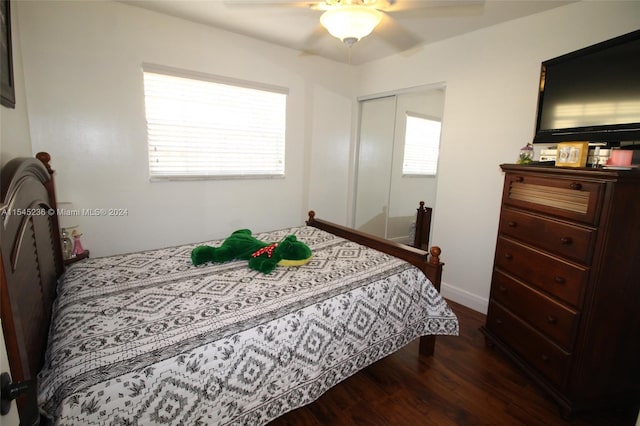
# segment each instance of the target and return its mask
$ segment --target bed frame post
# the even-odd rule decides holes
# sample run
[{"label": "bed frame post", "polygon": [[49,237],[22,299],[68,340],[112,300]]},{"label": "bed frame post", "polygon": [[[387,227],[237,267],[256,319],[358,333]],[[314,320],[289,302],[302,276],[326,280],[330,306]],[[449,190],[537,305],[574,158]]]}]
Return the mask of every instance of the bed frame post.
[{"label": "bed frame post", "polygon": [[413,246],[417,248],[425,250],[428,248],[432,215],[432,207],[425,207],[424,201],[420,201],[416,216],[416,223]]},{"label": "bed frame post", "polygon": [[421,336],[419,342],[419,354],[426,356],[431,356],[435,353],[435,348],[436,336],[430,335],[432,336]]}]

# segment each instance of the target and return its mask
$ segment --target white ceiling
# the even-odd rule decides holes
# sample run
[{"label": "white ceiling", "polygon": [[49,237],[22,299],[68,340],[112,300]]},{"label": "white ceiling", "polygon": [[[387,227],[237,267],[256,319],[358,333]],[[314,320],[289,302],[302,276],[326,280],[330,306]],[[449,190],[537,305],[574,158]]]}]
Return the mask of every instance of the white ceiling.
[{"label": "white ceiling", "polygon": [[308,6],[318,1],[270,0],[120,0],[124,3],[182,18],[298,50],[303,54],[313,54],[337,61],[356,65],[405,51],[427,44],[564,5],[573,1],[544,0],[397,0],[385,13],[381,22],[371,35],[364,38],[350,48],[329,34],[318,24],[322,10],[315,10]]}]

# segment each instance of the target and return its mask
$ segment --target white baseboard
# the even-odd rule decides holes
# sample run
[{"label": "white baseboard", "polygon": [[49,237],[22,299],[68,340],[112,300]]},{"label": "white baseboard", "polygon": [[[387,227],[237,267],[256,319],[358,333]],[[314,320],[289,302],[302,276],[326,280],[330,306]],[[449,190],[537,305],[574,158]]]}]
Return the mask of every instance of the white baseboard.
[{"label": "white baseboard", "polygon": [[443,297],[452,301],[463,305],[486,315],[488,307],[488,299],[476,295],[467,291],[443,282],[442,281],[440,293]]}]

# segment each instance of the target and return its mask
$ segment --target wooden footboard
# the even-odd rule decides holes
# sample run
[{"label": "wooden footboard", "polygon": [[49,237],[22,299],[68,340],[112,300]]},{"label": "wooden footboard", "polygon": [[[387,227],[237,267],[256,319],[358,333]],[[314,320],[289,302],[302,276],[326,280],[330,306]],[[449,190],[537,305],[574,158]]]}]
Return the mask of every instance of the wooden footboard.
[{"label": "wooden footboard", "polygon": [[[427,277],[438,291],[440,291],[442,271],[444,265],[439,258],[441,251],[439,247],[433,245],[428,254],[426,251],[413,247],[388,240],[350,228],[315,218],[315,211],[309,211],[309,216],[306,224],[341,237],[367,246],[402,259],[412,264],[420,269]],[[434,353],[435,341],[435,336],[424,336],[420,338],[420,353],[424,355],[431,355]]]}]

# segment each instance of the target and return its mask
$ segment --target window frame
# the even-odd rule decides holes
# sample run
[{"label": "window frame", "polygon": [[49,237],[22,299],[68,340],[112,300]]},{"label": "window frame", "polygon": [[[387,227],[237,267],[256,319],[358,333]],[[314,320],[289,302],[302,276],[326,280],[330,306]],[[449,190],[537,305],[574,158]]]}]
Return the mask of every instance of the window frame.
[{"label": "window frame", "polygon": [[[154,64],[143,63],[142,68],[143,99],[145,122],[145,129],[147,133],[147,167],[150,181],[210,180],[260,179],[273,179],[284,178],[286,174],[286,150],[287,144],[286,140],[287,130],[288,100],[289,88],[263,83],[181,69]],[[151,151],[153,146],[150,137],[150,125],[149,120],[145,77],[146,73],[163,75],[191,80],[195,80],[244,89],[250,89],[278,95],[284,95],[284,105],[282,121],[282,142],[279,160],[282,164],[281,172],[274,169],[272,172],[260,173],[252,173],[246,170],[235,173],[220,173],[214,169],[207,172],[190,174],[190,173],[159,174],[152,171],[152,164]]]}]

